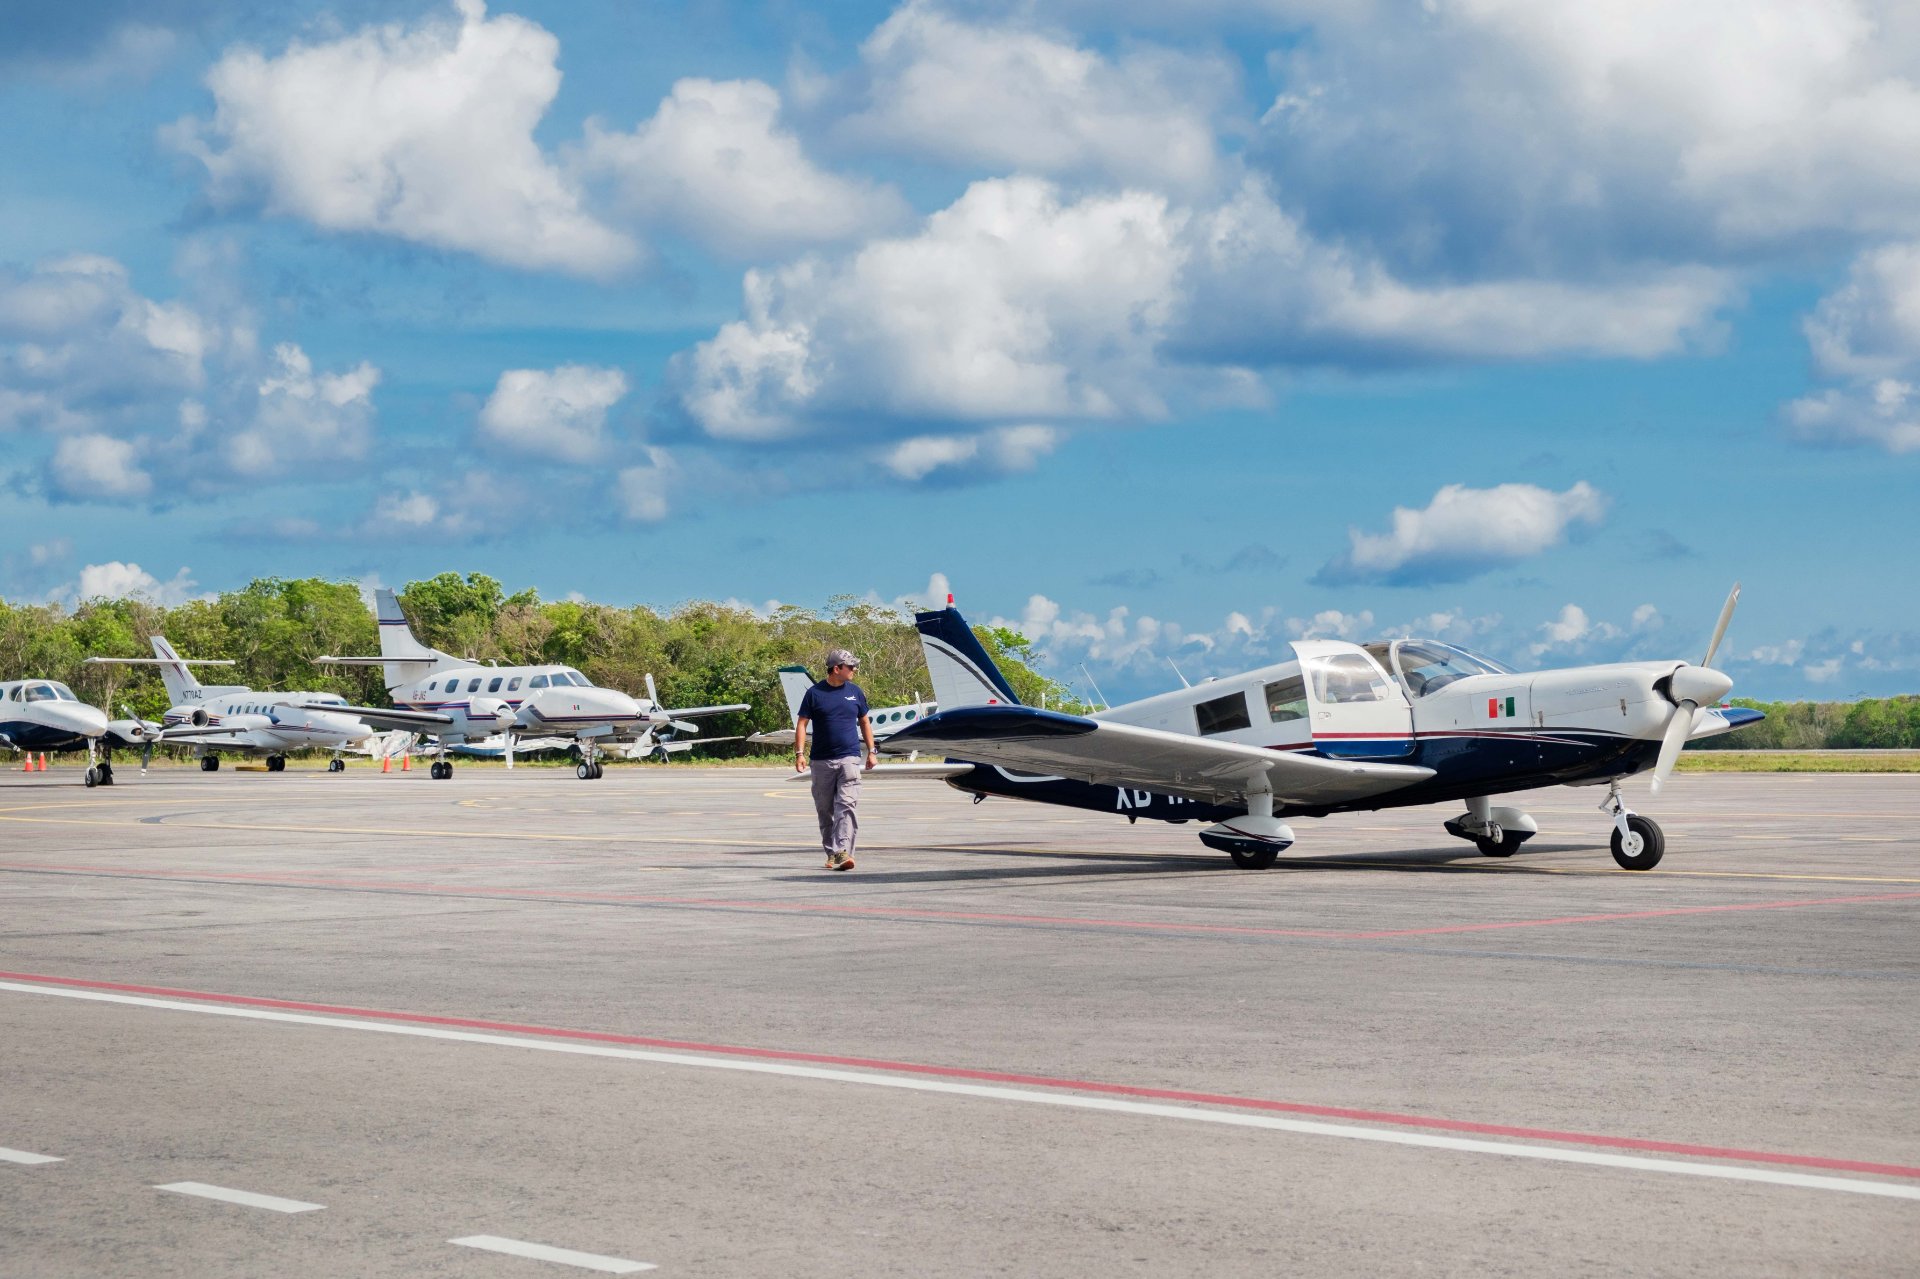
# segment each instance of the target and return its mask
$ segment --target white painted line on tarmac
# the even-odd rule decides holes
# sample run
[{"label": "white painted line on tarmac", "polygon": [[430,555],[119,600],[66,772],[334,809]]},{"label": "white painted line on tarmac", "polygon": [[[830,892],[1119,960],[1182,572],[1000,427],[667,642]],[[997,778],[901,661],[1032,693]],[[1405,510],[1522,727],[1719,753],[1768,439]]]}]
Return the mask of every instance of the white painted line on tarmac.
[{"label": "white painted line on tarmac", "polygon": [[7,1162],[24,1165],[39,1165],[62,1161],[60,1157],[51,1156],[4,1147],[0,1147],[0,1162]]},{"label": "white painted line on tarmac", "polygon": [[494,1236],[478,1235],[448,1240],[451,1244],[497,1252],[525,1258],[547,1261],[605,1273],[627,1274],[656,1269],[656,1265]]},{"label": "white painted line on tarmac", "polygon": [[322,1210],[323,1205],[189,1181],[154,1186],[159,1190],[289,1214]]},{"label": "white painted line on tarmac", "polygon": [[1457,1137],[1169,1104],[996,1085],[961,1083],[910,1075],[892,1075],[773,1061],[726,1058],[562,1040],[542,1040],[502,1034],[183,1001],[125,994],[0,981],[0,990],[184,1012],[568,1054],[823,1081],[1331,1137],[1386,1144],[1713,1179],[1750,1182],[1920,1201],[1920,1186],[1717,1163],[1629,1155],[1509,1141]]}]

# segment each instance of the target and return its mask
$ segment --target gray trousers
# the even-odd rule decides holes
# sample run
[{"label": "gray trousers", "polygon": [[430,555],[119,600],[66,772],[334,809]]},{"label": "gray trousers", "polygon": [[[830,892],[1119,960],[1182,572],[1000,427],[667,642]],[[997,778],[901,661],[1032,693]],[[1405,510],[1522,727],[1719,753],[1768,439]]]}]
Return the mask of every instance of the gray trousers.
[{"label": "gray trousers", "polygon": [[818,819],[823,850],[830,857],[837,851],[852,855],[857,834],[856,808],[861,784],[863,757],[852,756],[830,760],[814,760],[811,764],[811,788]]}]

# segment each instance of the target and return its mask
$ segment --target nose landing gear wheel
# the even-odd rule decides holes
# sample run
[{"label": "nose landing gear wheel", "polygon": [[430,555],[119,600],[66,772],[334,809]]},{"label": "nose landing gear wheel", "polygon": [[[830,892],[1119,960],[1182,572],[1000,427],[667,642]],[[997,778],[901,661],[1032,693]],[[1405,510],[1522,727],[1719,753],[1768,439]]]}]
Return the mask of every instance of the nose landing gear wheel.
[{"label": "nose landing gear wheel", "polygon": [[1492,834],[1473,838],[1473,842],[1480,853],[1485,856],[1502,858],[1514,856],[1524,841],[1525,835],[1504,831],[1496,825],[1492,829]]},{"label": "nose landing gear wheel", "polygon": [[337,759],[329,760],[328,769],[329,772],[341,772],[345,770],[345,765],[343,760]]},{"label": "nose landing gear wheel", "polygon": [[99,784],[98,771],[96,767],[89,767],[85,772],[83,777],[84,785],[88,788],[92,788]]},{"label": "nose landing gear wheel", "polygon": [[1660,827],[1651,819],[1632,813],[1625,820],[1628,829],[1624,837],[1616,827],[1611,839],[1611,851],[1616,862],[1624,869],[1636,871],[1650,870],[1658,864],[1664,853],[1664,836]]}]

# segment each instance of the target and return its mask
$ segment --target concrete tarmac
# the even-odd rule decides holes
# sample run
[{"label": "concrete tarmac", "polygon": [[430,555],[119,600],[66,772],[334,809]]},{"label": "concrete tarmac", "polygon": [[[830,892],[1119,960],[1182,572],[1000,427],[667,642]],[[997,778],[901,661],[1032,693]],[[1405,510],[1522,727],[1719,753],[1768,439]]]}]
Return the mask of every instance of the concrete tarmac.
[{"label": "concrete tarmac", "polygon": [[1920,1254],[1920,776],[1679,775],[1662,801],[1629,797],[1667,829],[1667,859],[1650,874],[1617,870],[1594,789],[1522,794],[1543,832],[1512,860],[1486,859],[1439,829],[1451,809],[1410,809],[1294,822],[1300,841],[1273,871],[1241,872],[1179,827],[993,799],[977,807],[936,781],[868,782],[857,871],[823,871],[807,791],[773,770],[615,767],[595,783],[552,769],[328,775],[295,767],[285,774],[161,771],[88,792],[72,769],[0,779],[0,1275],[15,1276],[664,1273],[675,1275],[1915,1275]]}]

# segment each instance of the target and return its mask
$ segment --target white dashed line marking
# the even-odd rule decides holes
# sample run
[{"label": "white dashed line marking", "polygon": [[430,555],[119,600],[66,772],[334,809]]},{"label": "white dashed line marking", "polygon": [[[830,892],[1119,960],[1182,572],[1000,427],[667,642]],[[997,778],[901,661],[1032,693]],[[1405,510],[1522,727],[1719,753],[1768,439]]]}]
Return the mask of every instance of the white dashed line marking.
[{"label": "white dashed line marking", "polygon": [[38,1165],[62,1161],[60,1157],[51,1156],[4,1147],[0,1147],[0,1161],[26,1165]]},{"label": "white dashed line marking", "polygon": [[525,1258],[552,1262],[605,1273],[629,1274],[658,1268],[651,1264],[495,1236],[478,1235],[448,1240],[450,1244],[502,1253]]},{"label": "white dashed line marking", "polygon": [[181,1182],[155,1186],[155,1189],[289,1214],[321,1210],[323,1205],[194,1182]]}]

